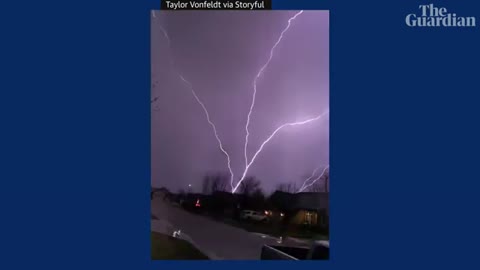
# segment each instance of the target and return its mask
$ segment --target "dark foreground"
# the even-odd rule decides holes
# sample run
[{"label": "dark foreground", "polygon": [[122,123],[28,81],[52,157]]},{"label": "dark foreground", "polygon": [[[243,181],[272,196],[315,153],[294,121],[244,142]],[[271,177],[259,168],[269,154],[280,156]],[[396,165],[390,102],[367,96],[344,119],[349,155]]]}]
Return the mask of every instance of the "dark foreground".
[{"label": "dark foreground", "polygon": [[[186,211],[180,207],[172,205],[159,198],[154,198],[151,202],[152,215],[161,220],[167,221],[175,231],[181,230],[182,236],[192,240],[196,247],[204,254],[213,260],[260,260],[261,253],[263,245],[278,245],[277,238],[273,238],[268,236],[249,232],[241,228],[235,226],[231,226],[222,222],[218,222],[207,217]],[[298,243],[286,239],[282,244],[286,246],[294,246]]]},{"label": "dark foreground", "polygon": [[209,258],[196,249],[189,243],[183,240],[162,234],[153,232],[151,234],[151,259],[154,260],[207,260]]}]

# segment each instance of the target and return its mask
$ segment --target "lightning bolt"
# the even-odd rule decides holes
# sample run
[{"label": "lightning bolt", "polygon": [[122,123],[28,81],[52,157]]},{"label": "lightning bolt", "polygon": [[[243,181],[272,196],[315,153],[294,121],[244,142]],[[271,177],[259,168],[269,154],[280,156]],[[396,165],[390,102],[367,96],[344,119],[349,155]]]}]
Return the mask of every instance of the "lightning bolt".
[{"label": "lightning bolt", "polygon": [[246,132],[245,143],[244,148],[244,152],[245,164],[247,168],[248,166],[248,157],[247,153],[249,133],[250,116],[251,116],[255,104],[255,100],[257,89],[257,82],[260,77],[269,64],[273,57],[273,54],[275,49],[281,41],[282,40],[284,35],[288,30],[290,27],[292,21],[296,19],[296,17],[303,13],[302,9],[289,19],[287,25],[281,33],[279,37],[271,49],[269,57],[265,64],[263,65],[257,74],[254,80],[253,85],[254,92],[253,92],[251,105],[247,116],[247,120],[245,128]]},{"label": "lightning bolt", "polygon": [[226,157],[227,159],[227,163],[231,178],[230,182],[232,182],[234,178],[234,174],[232,169],[231,166],[231,162],[230,157],[226,150],[224,148],[221,139],[220,139],[215,125],[211,120],[210,116],[206,107],[202,101],[200,99],[194,90],[192,84],[187,80],[180,74],[178,74],[182,81],[186,84],[187,84],[196,100],[201,106],[204,111],[205,114],[208,122],[212,128],[215,137],[218,143],[220,149]]},{"label": "lightning bolt", "polygon": [[163,34],[167,40],[168,44],[169,49],[170,48],[171,42],[170,38],[167,32],[164,28],[160,26],[160,28]]},{"label": "lightning bolt", "polygon": [[301,125],[303,125],[320,119],[327,115],[329,112],[328,110],[323,113],[313,118],[308,119],[303,121],[297,122],[286,123],[280,126],[263,142],[250,161],[247,165],[243,173],[241,178],[235,187],[233,188],[232,193],[235,193],[238,188],[242,182],[245,178],[251,165],[252,165],[258,155],[263,149],[266,144],[282,129],[286,127]]},{"label": "lightning bolt", "polygon": [[[208,110],[195,91],[192,85],[180,72],[176,70],[173,57],[170,57],[170,61],[176,73],[183,82],[188,86],[196,100],[202,108],[206,116],[207,121],[212,128],[220,149],[227,159],[227,163],[231,178],[230,181],[233,194],[237,190],[245,178],[251,166],[266,144],[271,141],[278,132],[284,128],[292,126],[302,125],[321,119],[330,112],[328,110],[321,114],[313,118],[298,122],[285,123],[274,130],[270,136],[263,142],[255,153],[249,162],[247,152],[248,147],[249,127],[251,115],[255,104],[255,100],[257,89],[257,82],[269,64],[273,56],[274,51],[283,38],[284,35],[290,27],[292,21],[298,16],[303,13],[303,10],[298,12],[288,20],[288,24],[281,33],[280,36],[270,51],[269,57],[266,63],[261,68],[254,79],[253,86],[254,90],[252,98],[252,101],[249,112],[247,116],[247,122],[245,128],[246,132],[244,152],[245,163],[246,165],[242,176],[236,185],[234,185],[234,174],[231,168],[231,162],[229,154],[224,148],[221,140],[219,136],[215,125],[211,119]],[[168,43],[169,48],[171,49],[171,41],[167,32],[162,26],[160,28]],[[305,184],[301,187],[305,188]],[[155,17],[154,13],[151,14]]]},{"label": "lightning bolt", "polygon": [[310,184],[302,186],[304,188],[300,188],[298,192],[302,192],[314,184],[314,183],[320,179],[324,176],[326,172],[329,167],[329,165],[327,165],[320,176],[319,176],[310,183]]},{"label": "lightning bolt", "polygon": [[315,175],[319,168],[316,168],[313,172],[311,176],[310,177],[306,179],[299,190],[302,190],[308,181],[312,179]]},{"label": "lightning bolt", "polygon": [[[175,62],[173,58],[174,57],[170,57],[170,63],[172,66],[172,68],[177,75],[188,87],[197,102],[202,108],[206,116],[207,121],[212,128],[215,137],[218,143],[220,149],[222,153],[226,156],[227,160],[227,164],[231,178],[230,181],[232,183],[234,178],[234,174],[231,165],[231,161],[230,156],[224,148],[223,144],[219,136],[215,125],[211,119],[208,111],[205,105],[198,96],[194,89],[192,84],[175,68]],[[171,51],[171,41],[167,31],[164,28],[160,26],[160,28],[168,42],[168,46]]]}]

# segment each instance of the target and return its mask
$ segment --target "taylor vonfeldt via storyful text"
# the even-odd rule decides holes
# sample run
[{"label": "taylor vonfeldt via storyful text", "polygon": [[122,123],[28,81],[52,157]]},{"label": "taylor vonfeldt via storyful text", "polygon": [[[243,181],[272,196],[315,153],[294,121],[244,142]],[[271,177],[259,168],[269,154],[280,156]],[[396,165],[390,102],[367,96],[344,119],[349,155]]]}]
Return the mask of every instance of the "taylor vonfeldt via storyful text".
[{"label": "taylor vonfeldt via storyful text", "polygon": [[246,2],[238,1],[190,1],[186,2],[178,1],[166,1],[166,7],[173,10],[180,9],[253,9],[265,9],[265,2],[263,1]]}]

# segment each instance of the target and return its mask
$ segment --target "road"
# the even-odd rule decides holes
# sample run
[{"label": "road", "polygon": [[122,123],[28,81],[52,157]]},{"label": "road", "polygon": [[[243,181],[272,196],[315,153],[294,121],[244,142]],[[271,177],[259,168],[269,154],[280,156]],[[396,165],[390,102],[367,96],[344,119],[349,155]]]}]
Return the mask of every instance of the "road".
[{"label": "road", "polygon": [[[271,237],[245,231],[245,230],[212,220],[207,217],[190,213],[179,207],[173,206],[165,202],[160,198],[154,198],[151,202],[151,208],[152,214],[160,220],[152,222],[152,230],[156,231],[168,228],[169,232],[181,230],[181,234],[189,240],[206,255],[212,259],[223,260],[256,260],[260,259],[261,248],[264,244],[275,245],[279,245],[276,238]],[[298,245],[298,243],[288,241],[283,243],[286,245]]]}]

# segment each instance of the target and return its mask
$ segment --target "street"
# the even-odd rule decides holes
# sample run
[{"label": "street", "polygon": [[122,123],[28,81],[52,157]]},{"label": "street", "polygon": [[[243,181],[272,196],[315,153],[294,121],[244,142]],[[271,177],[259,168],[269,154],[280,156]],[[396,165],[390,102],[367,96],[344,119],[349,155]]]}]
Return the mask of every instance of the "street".
[{"label": "street", "polygon": [[[170,235],[175,231],[180,230],[183,238],[188,240],[206,255],[212,259],[223,260],[259,260],[263,244],[274,245],[279,245],[276,238],[271,237],[245,231],[245,230],[212,220],[207,217],[190,213],[177,206],[173,206],[159,198],[154,198],[151,202],[151,207],[152,215],[158,218],[158,220],[152,220],[152,231],[164,232],[167,231]],[[283,244],[288,245],[298,245],[298,243],[288,240]]]}]

